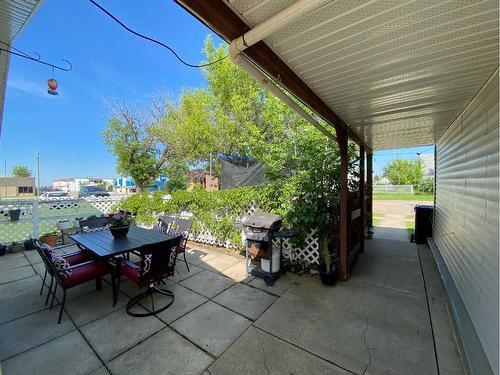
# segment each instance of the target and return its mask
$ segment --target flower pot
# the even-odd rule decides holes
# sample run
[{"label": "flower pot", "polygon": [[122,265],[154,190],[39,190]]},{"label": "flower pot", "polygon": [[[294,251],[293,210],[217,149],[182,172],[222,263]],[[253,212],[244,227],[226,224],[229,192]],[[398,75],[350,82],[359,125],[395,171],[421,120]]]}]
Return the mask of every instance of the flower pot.
[{"label": "flower pot", "polygon": [[326,255],[320,256],[320,262],[319,266],[320,272],[319,272],[322,283],[328,285],[334,285],[338,278],[339,274],[337,265],[333,254]]},{"label": "flower pot", "polygon": [[67,220],[65,221],[61,221],[57,223],[57,225],[58,229],[63,230],[68,229],[73,227],[73,223]]},{"label": "flower pot", "polygon": [[57,241],[59,237],[58,235],[52,235],[50,236],[41,236],[40,239],[41,242],[46,244],[52,247],[55,247],[57,243]]},{"label": "flower pot", "polygon": [[114,238],[118,238],[125,237],[128,233],[130,227],[128,226],[124,226],[122,227],[110,227],[109,229]]},{"label": "flower pot", "polygon": [[19,209],[15,209],[13,210],[9,210],[10,221],[19,221],[21,210]]},{"label": "flower pot", "polygon": [[24,245],[24,249],[28,251],[32,250],[36,249],[35,248],[31,240],[25,240],[23,244]]},{"label": "flower pot", "polygon": [[23,251],[24,248],[22,244],[17,244],[17,243],[15,244],[11,244],[13,245],[9,246],[9,252],[12,253],[17,253]]}]

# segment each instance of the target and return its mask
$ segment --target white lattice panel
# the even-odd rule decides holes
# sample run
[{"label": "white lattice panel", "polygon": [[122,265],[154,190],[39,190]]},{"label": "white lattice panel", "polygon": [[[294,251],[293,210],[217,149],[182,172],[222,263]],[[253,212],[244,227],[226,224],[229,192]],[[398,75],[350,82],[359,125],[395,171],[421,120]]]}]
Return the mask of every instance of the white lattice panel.
[{"label": "white lattice panel", "polygon": [[91,204],[91,205],[102,213],[107,214],[111,213],[115,211],[117,206],[122,200],[126,198],[125,196],[114,196],[110,197],[92,197],[84,198],[84,200]]},{"label": "white lattice panel", "polygon": [[[74,227],[78,225],[78,219],[85,218],[92,215],[96,215],[109,214],[124,197],[91,197],[93,198],[62,199],[57,199],[45,201],[33,200],[0,200],[0,243],[10,243],[16,241],[20,242],[25,240],[29,237],[33,237],[51,231],[58,230],[57,225],[58,221],[63,220],[69,221]],[[20,209],[21,212],[19,221],[10,222],[9,210]]]}]

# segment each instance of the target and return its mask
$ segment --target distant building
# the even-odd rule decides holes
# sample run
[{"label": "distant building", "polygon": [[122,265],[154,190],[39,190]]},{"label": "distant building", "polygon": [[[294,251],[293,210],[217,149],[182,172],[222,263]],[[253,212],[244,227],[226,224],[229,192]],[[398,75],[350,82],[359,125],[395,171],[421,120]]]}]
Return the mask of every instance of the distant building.
[{"label": "distant building", "polygon": [[419,155],[419,157],[420,161],[421,159],[423,163],[424,176],[429,177],[434,177],[435,164],[434,155],[432,154],[423,154]]},{"label": "distant building", "polygon": [[118,194],[128,194],[133,193],[137,191],[136,185],[132,178],[125,177],[121,177],[114,180],[113,185],[114,191]]},{"label": "distant building", "polygon": [[219,181],[217,177],[210,176],[208,172],[204,169],[193,169],[189,171],[189,184],[187,190],[189,191],[196,187],[202,187],[208,191],[214,191],[219,190]]},{"label": "distant building", "polygon": [[0,177],[0,197],[16,198],[17,197],[28,197],[35,196],[36,192],[35,179],[32,177],[20,177],[13,176],[9,177]]}]

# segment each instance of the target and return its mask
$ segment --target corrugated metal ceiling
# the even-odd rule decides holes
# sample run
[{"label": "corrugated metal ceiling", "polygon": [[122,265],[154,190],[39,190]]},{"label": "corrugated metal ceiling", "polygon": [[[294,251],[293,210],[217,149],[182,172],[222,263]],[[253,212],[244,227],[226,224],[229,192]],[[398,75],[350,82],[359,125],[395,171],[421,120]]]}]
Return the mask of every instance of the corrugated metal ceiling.
[{"label": "corrugated metal ceiling", "polygon": [[[43,0],[0,0],[0,40],[9,44],[11,43],[31,16],[42,1]],[[1,130],[3,109],[9,57],[7,53],[3,52],[0,55],[0,132]],[[1,48],[5,48],[5,45],[0,43]]]},{"label": "corrugated metal ceiling", "polygon": [[[498,66],[499,41],[498,26],[499,12],[497,0],[474,1],[468,0],[437,1],[433,0],[374,0],[368,1],[339,0],[326,2],[322,7],[265,39],[266,43],[312,89],[374,149],[382,149],[433,144],[487,80]],[[249,26],[253,26],[292,4],[293,0],[224,0]]]}]

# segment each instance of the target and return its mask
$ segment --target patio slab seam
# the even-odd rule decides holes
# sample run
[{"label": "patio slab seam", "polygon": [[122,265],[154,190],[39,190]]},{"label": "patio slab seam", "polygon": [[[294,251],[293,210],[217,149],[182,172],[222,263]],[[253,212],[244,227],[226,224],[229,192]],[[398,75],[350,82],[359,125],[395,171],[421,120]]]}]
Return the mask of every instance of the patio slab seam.
[{"label": "patio slab seam", "polygon": [[329,363],[350,373],[354,375],[359,375],[359,374],[341,365],[334,362],[315,353],[294,343],[287,340],[273,333],[252,324],[251,327],[253,326],[254,328],[263,332],[267,334],[294,347],[304,351],[305,352]]},{"label": "patio slab seam", "polygon": [[106,365],[106,364],[91,344],[73,319],[69,313],[66,309],[64,309],[65,313],[66,313],[80,335],[84,341],[90,348],[94,354],[98,359],[107,371],[111,374],[110,370],[109,369]]},{"label": "patio slab seam", "polygon": [[[11,355],[1,360],[1,362],[4,362],[10,359],[28,352],[44,345],[60,338],[72,332],[77,330],[76,327],[75,328],[61,334],[48,340],[34,346],[28,349],[22,351],[13,355]],[[72,324],[74,324],[73,321]]]},{"label": "patio slab seam", "polygon": [[390,291],[403,294],[408,296],[420,298],[424,298],[425,297],[425,293],[422,295],[413,293],[403,290],[391,287],[386,285],[382,285],[364,280],[357,280],[361,283],[376,287],[382,288]]}]

